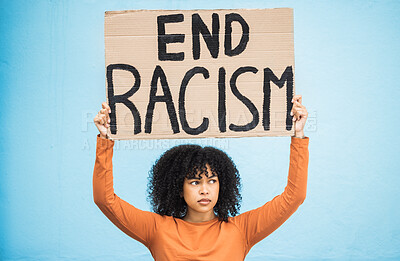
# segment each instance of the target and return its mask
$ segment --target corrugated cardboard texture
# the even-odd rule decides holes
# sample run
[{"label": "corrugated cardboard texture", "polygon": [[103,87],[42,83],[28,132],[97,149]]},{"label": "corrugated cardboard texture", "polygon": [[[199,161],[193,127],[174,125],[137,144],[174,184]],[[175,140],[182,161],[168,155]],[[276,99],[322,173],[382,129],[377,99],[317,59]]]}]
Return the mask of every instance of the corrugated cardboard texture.
[{"label": "corrugated cardboard texture", "polygon": [[[294,94],[294,52],[293,29],[293,10],[288,8],[277,9],[203,10],[162,10],[114,11],[105,13],[105,50],[107,86],[106,90],[108,101],[112,109],[109,136],[114,139],[154,139],[177,138],[232,137],[267,136],[289,136],[294,134],[290,112],[292,105],[290,101]],[[236,48],[243,36],[245,48],[234,55],[229,55],[229,51]],[[164,45],[164,53],[175,53],[180,60],[164,60],[168,55],[158,55]],[[195,42],[200,42],[200,53],[194,55],[193,48]],[[163,41],[173,34],[178,35],[172,43],[163,43]],[[199,40],[193,38],[192,27],[196,31],[200,24]],[[206,44],[204,27],[209,30],[209,44],[211,52]],[[193,77],[183,80],[186,74],[191,72]],[[231,39],[231,48],[225,46],[227,40]],[[132,111],[132,103],[137,111],[134,118]],[[248,25],[248,34],[242,35]],[[231,27],[231,35],[226,34]],[[153,80],[153,92],[150,91]],[[131,103],[131,109],[126,106]],[[126,93],[125,97],[120,96]]]}]

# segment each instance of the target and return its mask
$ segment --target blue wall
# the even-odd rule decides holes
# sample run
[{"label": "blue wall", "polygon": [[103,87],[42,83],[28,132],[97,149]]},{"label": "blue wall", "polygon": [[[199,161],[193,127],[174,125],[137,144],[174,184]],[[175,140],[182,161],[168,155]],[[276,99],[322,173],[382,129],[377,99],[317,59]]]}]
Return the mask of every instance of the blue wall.
[{"label": "blue wall", "polygon": [[[108,221],[92,202],[92,174],[95,156],[95,129],[92,119],[105,99],[104,46],[103,33],[104,11],[131,9],[191,9],[294,7],[295,30],[296,89],[310,113],[306,133],[310,138],[309,182],[307,199],[295,214],[280,228],[252,249],[245,260],[400,260],[400,230],[399,119],[396,102],[400,95],[400,51],[400,1],[238,1],[234,0],[196,1],[102,1],[87,0],[83,1],[0,1],[0,78],[1,82],[0,109],[1,136],[0,141],[0,260],[152,260],[146,248],[121,232]],[[283,191],[287,177],[290,137],[274,138],[248,138],[221,140],[214,144],[228,152],[238,165],[243,181],[243,197],[242,212],[258,207]],[[176,143],[170,141],[160,148],[149,142],[120,142],[115,152],[115,190],[118,195],[141,209],[150,210],[146,198],[147,171],[160,153]]]}]

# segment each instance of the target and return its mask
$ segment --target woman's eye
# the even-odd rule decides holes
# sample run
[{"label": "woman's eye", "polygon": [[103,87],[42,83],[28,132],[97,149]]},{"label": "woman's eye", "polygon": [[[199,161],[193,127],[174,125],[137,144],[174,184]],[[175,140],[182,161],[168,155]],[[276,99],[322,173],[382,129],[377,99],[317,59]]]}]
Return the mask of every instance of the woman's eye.
[{"label": "woman's eye", "polygon": [[214,184],[215,183],[218,181],[214,180],[210,180],[210,183]]},{"label": "woman's eye", "polygon": [[195,185],[199,184],[198,183],[198,181],[193,181],[191,182],[190,183],[190,184]]}]

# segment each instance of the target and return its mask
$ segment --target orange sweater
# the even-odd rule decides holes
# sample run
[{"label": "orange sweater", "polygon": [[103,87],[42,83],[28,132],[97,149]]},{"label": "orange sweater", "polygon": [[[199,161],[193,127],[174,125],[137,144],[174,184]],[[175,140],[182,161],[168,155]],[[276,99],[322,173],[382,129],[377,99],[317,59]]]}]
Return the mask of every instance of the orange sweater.
[{"label": "orange sweater", "polygon": [[121,199],[114,193],[113,184],[112,161],[114,141],[97,138],[96,159],[93,178],[93,187],[94,201],[104,214],[119,228],[128,235],[142,243],[149,249],[155,261],[205,260],[228,261],[244,260],[251,247],[274,231],[280,226],[294,213],[304,200],[306,195],[308,160],[308,138],[303,139],[291,138],[289,175],[287,185],[283,193],[277,196],[259,208],[243,213],[235,217],[229,217],[228,222],[220,221],[216,218],[207,222],[193,223],[169,216],[164,216],[151,212],[140,210]]}]

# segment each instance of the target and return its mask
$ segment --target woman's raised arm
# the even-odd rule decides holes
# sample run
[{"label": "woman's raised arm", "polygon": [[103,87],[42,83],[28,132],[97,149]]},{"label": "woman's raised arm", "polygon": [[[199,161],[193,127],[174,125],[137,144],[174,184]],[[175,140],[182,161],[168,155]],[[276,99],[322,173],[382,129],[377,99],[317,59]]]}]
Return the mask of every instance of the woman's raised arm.
[{"label": "woman's raised arm", "polygon": [[308,170],[309,152],[308,150],[309,138],[304,136],[303,130],[308,114],[306,109],[301,103],[301,95],[296,95],[293,99],[293,107],[291,114],[295,123],[295,135],[291,138],[289,171],[287,185],[283,193],[275,197],[270,201],[258,208],[244,213],[231,219],[243,233],[245,239],[247,244],[246,253],[258,242],[270,234],[283,224],[298,208],[304,202],[306,195]]},{"label": "woman's raised arm", "polygon": [[97,139],[96,154],[96,158],[93,175],[93,193],[94,201],[101,211],[106,215],[108,219],[125,233],[148,247],[155,232],[156,219],[160,219],[160,215],[147,211],[143,211],[135,207],[121,199],[114,193],[113,182],[113,167],[112,162],[114,141],[107,138],[107,129],[109,126],[109,117],[110,109],[106,103],[103,103],[101,109],[94,119],[94,121],[100,133]]}]

